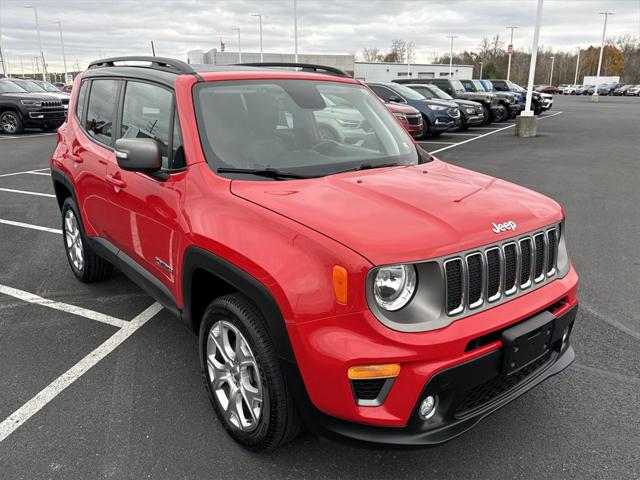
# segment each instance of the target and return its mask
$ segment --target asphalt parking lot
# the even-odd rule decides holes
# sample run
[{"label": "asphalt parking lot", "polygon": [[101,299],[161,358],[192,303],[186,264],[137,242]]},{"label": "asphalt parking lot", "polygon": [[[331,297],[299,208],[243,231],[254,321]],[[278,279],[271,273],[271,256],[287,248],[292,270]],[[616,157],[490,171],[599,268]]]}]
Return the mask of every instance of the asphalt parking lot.
[{"label": "asphalt parking lot", "polygon": [[422,143],[446,161],[522,184],[557,199],[566,209],[569,249],[581,278],[581,307],[573,337],[578,360],[568,369],[491,416],[462,437],[438,448],[413,450],[350,448],[305,434],[295,442],[271,454],[249,454],[229,439],[215,416],[200,380],[195,337],[119,273],[105,283],[86,285],[77,281],[69,268],[62,245],[59,216],[47,167],[57,137],[34,132],[18,137],[0,137],[0,365],[0,479],[167,478],[557,478],[640,479],[640,298],[637,293],[640,276],[640,188],[640,99],[604,97],[596,106],[587,97],[556,97],[554,108],[539,121],[538,138],[514,138],[512,122],[457,133],[453,132]]}]

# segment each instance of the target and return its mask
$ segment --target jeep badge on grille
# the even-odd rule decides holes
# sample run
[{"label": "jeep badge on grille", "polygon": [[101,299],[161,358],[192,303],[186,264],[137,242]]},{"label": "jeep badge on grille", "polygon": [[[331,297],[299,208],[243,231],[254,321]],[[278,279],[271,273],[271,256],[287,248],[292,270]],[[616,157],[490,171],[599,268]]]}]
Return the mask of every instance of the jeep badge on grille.
[{"label": "jeep badge on grille", "polygon": [[492,223],[492,231],[497,234],[508,230],[515,231],[517,227],[516,223],[513,221],[506,221],[508,222],[500,223],[501,224]]}]

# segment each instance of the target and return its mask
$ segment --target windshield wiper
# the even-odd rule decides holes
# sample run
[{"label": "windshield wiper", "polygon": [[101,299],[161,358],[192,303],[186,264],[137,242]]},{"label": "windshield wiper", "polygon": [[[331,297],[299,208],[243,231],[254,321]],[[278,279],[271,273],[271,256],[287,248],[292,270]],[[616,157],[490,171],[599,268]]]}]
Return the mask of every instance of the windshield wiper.
[{"label": "windshield wiper", "polygon": [[370,169],[379,168],[392,167],[400,165],[397,163],[372,164],[368,163],[362,163],[357,167],[332,173],[332,174],[336,174],[349,172],[366,170]]},{"label": "windshield wiper", "polygon": [[284,172],[273,168],[258,169],[238,168],[222,167],[215,170],[219,173],[227,173],[246,174],[270,178],[277,180],[286,179],[300,179],[313,178],[315,177],[288,172]]}]

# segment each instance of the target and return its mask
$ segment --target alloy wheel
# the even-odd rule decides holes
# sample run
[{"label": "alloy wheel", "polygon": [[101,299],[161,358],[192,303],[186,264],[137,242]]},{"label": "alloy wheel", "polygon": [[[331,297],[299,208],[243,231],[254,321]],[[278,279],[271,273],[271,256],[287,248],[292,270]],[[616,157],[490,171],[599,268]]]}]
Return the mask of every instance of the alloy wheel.
[{"label": "alloy wheel", "polygon": [[18,126],[18,120],[16,116],[12,114],[5,114],[2,118],[1,126],[3,131],[7,133],[16,133]]},{"label": "alloy wheel", "polygon": [[238,328],[229,322],[221,320],[216,322],[210,330],[207,338],[206,353],[207,368],[212,390],[227,422],[233,427],[241,431],[248,432],[253,430],[258,426],[262,411],[264,394],[257,361],[247,341]]},{"label": "alloy wheel", "polygon": [[64,222],[64,229],[65,245],[72,264],[77,271],[81,272],[84,266],[84,254],[83,245],[78,222],[73,210],[68,209],[65,215]]}]

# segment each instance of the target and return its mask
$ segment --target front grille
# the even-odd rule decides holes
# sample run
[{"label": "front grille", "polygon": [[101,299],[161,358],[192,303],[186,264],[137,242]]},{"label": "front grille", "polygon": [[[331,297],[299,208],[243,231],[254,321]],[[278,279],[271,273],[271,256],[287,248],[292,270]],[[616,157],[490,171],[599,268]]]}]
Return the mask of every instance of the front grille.
[{"label": "front grille", "polygon": [[490,245],[479,251],[470,253],[463,258],[459,257],[451,257],[444,260],[446,308],[447,314],[451,316],[463,313],[465,309],[479,308],[486,302],[496,301],[503,296],[513,295],[530,287],[534,283],[540,283],[546,278],[552,278],[556,273],[556,266],[559,235],[557,226],[543,231],[538,231],[498,245]]},{"label": "front grille", "polygon": [[352,380],[352,385],[355,397],[359,400],[373,400],[377,399],[384,384],[387,379],[374,379],[372,380]]},{"label": "front grille", "polygon": [[541,370],[550,360],[551,353],[549,353],[511,375],[501,374],[485,382],[470,389],[463,393],[454,410],[454,416],[461,417],[470,412],[478,408],[490,403],[506,392],[508,392],[519,384],[525,381]]},{"label": "front grille", "polygon": [[68,105],[70,100],[69,98],[63,98],[61,101],[62,104],[64,105]]},{"label": "front grille", "polygon": [[406,115],[407,122],[411,125],[420,125],[423,123],[422,120],[422,116],[421,114],[417,114],[413,115],[411,114],[407,114],[409,115]]},{"label": "front grille", "polygon": [[47,109],[61,108],[62,106],[62,102],[58,101],[43,101],[42,104],[42,108]]}]

